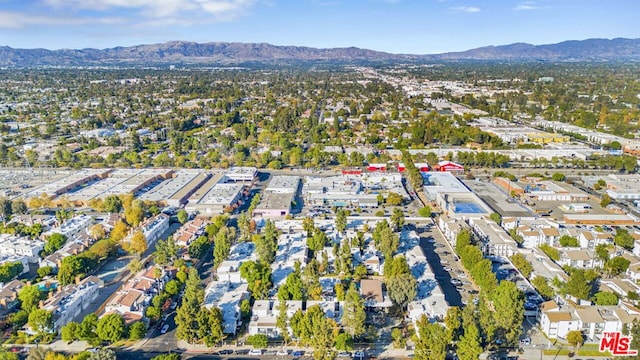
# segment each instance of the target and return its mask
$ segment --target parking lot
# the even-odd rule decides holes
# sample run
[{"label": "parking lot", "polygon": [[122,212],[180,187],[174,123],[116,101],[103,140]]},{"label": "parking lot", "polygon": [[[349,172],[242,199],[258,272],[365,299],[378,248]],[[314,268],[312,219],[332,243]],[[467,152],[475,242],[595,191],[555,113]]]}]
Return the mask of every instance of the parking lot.
[{"label": "parking lot", "polygon": [[437,280],[444,294],[445,299],[450,306],[463,306],[478,292],[474,285],[467,276],[458,258],[452,248],[437,227],[430,223],[428,226],[420,228],[421,245]]}]

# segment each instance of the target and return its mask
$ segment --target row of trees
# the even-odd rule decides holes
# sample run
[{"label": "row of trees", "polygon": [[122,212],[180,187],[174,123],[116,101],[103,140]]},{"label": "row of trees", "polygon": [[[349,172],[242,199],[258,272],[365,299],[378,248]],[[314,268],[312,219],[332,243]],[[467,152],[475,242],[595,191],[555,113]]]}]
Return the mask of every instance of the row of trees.
[{"label": "row of trees", "polygon": [[203,307],[204,299],[204,292],[198,272],[195,268],[190,268],[185,285],[184,294],[181,305],[178,307],[175,320],[177,326],[176,333],[177,338],[188,342],[191,344],[204,344],[208,346],[213,346],[219,342],[224,338],[223,332],[222,313],[219,308],[213,307],[209,309]]}]

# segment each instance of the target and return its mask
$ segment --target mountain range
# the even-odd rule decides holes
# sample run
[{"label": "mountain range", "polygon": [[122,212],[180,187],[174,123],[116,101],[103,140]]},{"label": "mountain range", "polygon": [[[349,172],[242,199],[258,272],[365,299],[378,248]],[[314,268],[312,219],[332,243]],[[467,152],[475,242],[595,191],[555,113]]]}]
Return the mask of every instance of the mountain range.
[{"label": "mountain range", "polygon": [[465,51],[423,55],[405,54],[395,54],[353,47],[323,49],[300,46],[279,46],[263,43],[236,43],[220,42],[200,43],[180,41],[103,49],[64,49],[58,50],[36,49],[17,49],[6,46],[0,46],[0,66],[20,67],[41,66],[73,66],[152,65],[179,64],[220,65],[251,63],[329,62],[344,63],[373,62],[415,62],[460,61],[549,61],[553,62],[576,61],[640,61],[640,39],[614,38],[616,39],[590,39],[578,41],[567,41],[554,44],[540,45],[533,45],[525,43],[516,43],[508,45],[482,47]]}]

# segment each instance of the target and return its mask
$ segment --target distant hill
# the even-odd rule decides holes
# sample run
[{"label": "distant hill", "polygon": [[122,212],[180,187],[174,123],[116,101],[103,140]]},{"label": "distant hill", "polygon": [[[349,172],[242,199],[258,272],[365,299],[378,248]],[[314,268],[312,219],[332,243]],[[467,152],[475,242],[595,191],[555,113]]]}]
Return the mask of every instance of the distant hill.
[{"label": "distant hill", "polygon": [[0,66],[29,66],[134,65],[187,64],[227,65],[254,62],[274,63],[289,62],[335,62],[346,63],[369,62],[413,62],[477,60],[486,61],[640,61],[640,39],[617,38],[612,40],[606,39],[591,39],[579,41],[567,41],[555,44],[537,45],[521,43],[499,46],[487,46],[466,51],[426,55],[394,54],[352,47],[322,49],[299,46],[279,46],[263,43],[229,43],[223,42],[201,43],[178,41],[164,43],[104,49],[67,49],[57,50],[35,49],[16,49],[6,46],[0,47]]}]

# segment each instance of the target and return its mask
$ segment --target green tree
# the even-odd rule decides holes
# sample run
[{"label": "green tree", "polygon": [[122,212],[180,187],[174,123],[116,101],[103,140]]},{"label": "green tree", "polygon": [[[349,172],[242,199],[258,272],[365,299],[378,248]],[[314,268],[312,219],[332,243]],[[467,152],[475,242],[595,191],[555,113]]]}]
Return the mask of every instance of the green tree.
[{"label": "green tree", "polygon": [[53,233],[48,237],[44,247],[43,250],[45,255],[49,255],[62,248],[64,244],[65,244],[67,240],[66,236],[63,235],[58,233]]},{"label": "green tree", "polygon": [[11,262],[0,264],[0,282],[5,283],[11,281],[23,272],[23,264],[19,260],[15,262]]},{"label": "green tree", "polygon": [[430,218],[432,215],[432,208],[428,205],[426,205],[418,210],[419,215],[423,217]]},{"label": "green tree", "polygon": [[616,276],[625,273],[628,268],[630,264],[630,260],[629,260],[622,256],[617,256],[612,258],[605,263],[605,269],[612,275]]},{"label": "green tree", "polygon": [[406,339],[404,335],[402,330],[399,328],[393,328],[391,332],[392,343],[393,343],[394,348],[398,349],[405,348],[406,346]]},{"label": "green tree", "polygon": [[609,246],[606,244],[597,244],[595,248],[596,255],[598,259],[605,263],[609,260]]},{"label": "green tree", "polygon": [[592,300],[598,305],[617,305],[619,300],[617,295],[615,293],[611,292],[604,291],[600,291],[593,296]]},{"label": "green tree", "polygon": [[144,323],[140,321],[139,321],[132,324],[131,325],[128,332],[129,334],[129,339],[135,341],[143,339],[145,337],[147,329]]},{"label": "green tree", "polygon": [[171,236],[164,240],[161,239],[156,242],[156,248],[153,254],[153,256],[155,263],[161,266],[165,266],[173,264],[173,262],[177,257],[179,248]]},{"label": "green tree", "polygon": [[180,360],[181,358],[179,354],[175,353],[170,353],[172,354],[164,354],[153,357],[152,360]]},{"label": "green tree", "polygon": [[395,208],[392,213],[390,217],[390,220],[393,227],[395,231],[400,231],[403,226],[404,226],[405,220],[405,216],[403,211],[399,208]]},{"label": "green tree", "polygon": [[35,332],[39,334],[50,333],[54,331],[53,326],[53,316],[51,312],[44,309],[35,309],[29,313],[28,320],[28,324],[31,329]]},{"label": "green tree", "polygon": [[125,333],[125,324],[124,320],[121,315],[116,313],[106,315],[98,320],[96,328],[96,333],[99,338],[104,341],[114,342],[118,341],[122,339]]},{"label": "green tree", "polygon": [[465,325],[464,333],[460,339],[457,343],[457,353],[460,359],[461,360],[477,360],[482,353],[483,349],[481,345],[481,340],[478,328],[474,323],[472,323],[466,326]]},{"label": "green tree", "polygon": [[286,279],[283,288],[286,292],[286,300],[306,300],[305,288],[306,287],[302,279],[302,276],[300,268],[300,264],[297,260],[294,264],[294,271],[289,274]]},{"label": "green tree", "polygon": [[[188,249],[189,256],[193,259],[201,259],[209,248],[211,244],[209,240],[206,236],[199,236],[193,241],[189,244]],[[215,247],[214,249],[214,265],[215,263]]]},{"label": "green tree", "polygon": [[575,346],[580,346],[584,341],[583,335],[582,335],[581,331],[577,330],[573,330],[568,332],[566,338],[568,343],[572,346],[577,347]]},{"label": "green tree", "polygon": [[271,287],[271,271],[270,267],[259,262],[247,261],[240,266],[240,275],[249,283],[249,289],[252,293],[253,297],[257,299],[264,299],[268,296],[268,292]]},{"label": "green tree", "polygon": [[313,355],[314,359],[329,359],[335,356],[331,350],[339,333],[339,326],[334,320],[326,318],[322,309],[319,305],[314,305],[306,309],[304,314],[300,311],[296,312],[291,319],[291,325],[294,336],[300,339],[305,344],[312,347],[314,351]]},{"label": "green tree", "polygon": [[343,307],[343,313],[341,321],[344,331],[349,334],[352,338],[356,338],[365,333],[365,327],[366,315],[364,302],[355,286],[355,282],[352,282],[348,290],[347,290]]},{"label": "green tree", "polygon": [[199,340],[204,342],[205,345],[210,347],[214,346],[224,338],[223,329],[223,322],[222,313],[219,308],[213,306],[210,310],[203,309],[198,315],[197,321],[198,323],[198,330],[197,335]]},{"label": "green tree", "polygon": [[352,350],[353,348],[353,340],[351,336],[349,334],[345,333],[341,333],[336,337],[335,341],[334,346],[337,350],[345,351]]},{"label": "green tree", "polygon": [[565,285],[565,290],[568,294],[573,296],[579,299],[588,299],[591,290],[591,286],[590,282],[586,278],[584,270],[580,269],[576,269],[570,274],[569,279]]},{"label": "green tree", "polygon": [[177,338],[186,341],[191,344],[199,343],[200,339],[198,329],[200,325],[198,321],[198,316],[202,309],[202,305],[204,301],[204,291],[201,285],[201,280],[196,269],[190,268],[187,280],[185,284],[185,289],[181,304],[176,313],[175,322],[177,326],[176,333]]},{"label": "green tree", "polygon": [[616,229],[616,234],[614,238],[614,243],[619,246],[624,248],[625,249],[630,251],[633,250],[634,245],[634,241],[633,237],[629,234],[627,230],[619,227],[617,228]]},{"label": "green tree", "polygon": [[116,356],[115,352],[111,349],[103,348],[101,348],[96,351],[90,354],[87,360],[116,360]]},{"label": "green tree", "polygon": [[491,298],[494,309],[494,321],[500,335],[506,340],[507,344],[514,345],[521,334],[522,328],[521,324],[524,319],[524,297],[522,293],[513,282],[506,281],[502,281],[492,294]]},{"label": "green tree", "polygon": [[451,306],[447,311],[447,313],[444,319],[444,323],[446,327],[448,335],[452,340],[452,341],[456,341],[458,339],[462,324],[462,312],[459,307],[455,306]]},{"label": "green tree", "polygon": [[139,200],[132,200],[129,206],[127,206],[125,201],[124,208],[124,216],[125,220],[130,226],[134,227],[138,227],[144,218],[145,210],[144,203]]},{"label": "green tree", "polygon": [[20,358],[18,354],[16,353],[14,353],[4,349],[5,348],[0,348],[0,359],[5,360],[19,360]]},{"label": "green tree", "polygon": [[114,195],[109,195],[104,199],[103,204],[103,208],[105,212],[113,213],[117,213],[121,212],[123,207],[121,199],[118,196]]},{"label": "green tree", "polygon": [[81,331],[81,327],[80,324],[74,321],[71,321],[65,325],[60,329],[61,337],[63,341],[70,342],[77,340]]},{"label": "green tree", "polygon": [[417,335],[415,341],[415,358],[419,360],[440,360],[445,359],[447,347],[451,340],[448,336],[446,329],[441,325],[437,323],[430,323],[424,314],[417,322]]},{"label": "green tree", "polygon": [[276,326],[278,329],[280,335],[284,341],[285,345],[289,342],[290,338],[288,327],[288,323],[287,304],[285,300],[279,299],[278,306],[277,305],[278,313],[276,320]]},{"label": "green tree", "polygon": [[325,233],[321,230],[317,228],[315,228],[312,236],[307,238],[307,245],[311,251],[319,251],[323,249],[325,245],[329,240]]},{"label": "green tree", "polygon": [[36,285],[28,285],[19,290],[18,297],[19,301],[20,299],[22,309],[30,313],[32,311],[38,308],[40,300],[43,300],[43,295],[38,286]]},{"label": "green tree", "polygon": [[386,204],[393,206],[398,206],[402,204],[403,200],[402,196],[394,192],[389,192],[387,195],[386,200]]},{"label": "green tree", "polygon": [[606,208],[611,202],[611,200],[610,196],[606,193],[603,193],[601,197],[600,205],[602,208]]},{"label": "green tree", "polygon": [[149,318],[150,320],[154,321],[158,321],[160,318],[162,314],[161,313],[161,309],[158,307],[151,305],[145,309],[145,316]]},{"label": "green tree", "polygon": [[533,271],[533,267],[529,261],[527,260],[525,256],[519,253],[515,253],[517,254],[512,255],[510,259],[513,264],[522,274],[525,278],[529,278],[529,277]]},{"label": "green tree", "polygon": [[545,253],[550,259],[556,261],[556,262],[560,260],[560,255],[559,250],[547,244],[543,244],[539,246],[539,249]]},{"label": "green tree", "polygon": [[184,209],[180,209],[177,213],[176,215],[177,219],[180,224],[185,224],[188,220],[189,215],[188,214]]},{"label": "green tree", "polygon": [[338,233],[343,234],[347,226],[347,214],[345,210],[341,208],[338,208],[336,212],[335,223],[336,229]]},{"label": "green tree", "polygon": [[557,172],[552,175],[552,180],[560,182],[565,181],[566,177],[563,173]]},{"label": "green tree", "polygon": [[548,279],[542,276],[536,276],[531,282],[532,284],[540,295],[546,300],[548,300],[554,297],[555,293],[555,292],[552,287],[548,284]]},{"label": "green tree", "polygon": [[258,259],[261,263],[269,265],[272,264],[275,259],[275,255],[277,250],[277,244],[278,232],[275,225],[272,221],[267,221],[261,235],[254,236],[255,249]]},{"label": "green tree", "polygon": [[97,327],[98,319],[96,315],[92,313],[84,317],[81,323],[80,335],[79,338],[86,341],[90,343],[94,343],[95,341],[99,341],[96,332]]},{"label": "green tree", "polygon": [[383,254],[386,259],[391,258],[398,248],[399,244],[399,239],[398,235],[393,232],[392,229],[387,227],[380,232],[380,236],[378,248]]},{"label": "green tree", "polygon": [[146,238],[144,234],[141,230],[137,230],[139,231],[134,232],[132,236],[129,239],[129,241],[122,243],[123,249],[131,254],[135,254],[140,255],[144,253],[147,249],[147,243]]},{"label": "green tree", "polygon": [[38,277],[43,278],[52,274],[53,272],[53,268],[49,266],[41,266],[43,267],[39,267],[37,270]]},{"label": "green tree", "polygon": [[254,335],[250,335],[247,339],[247,343],[258,349],[265,349],[268,345],[268,339],[266,335],[262,334],[258,334]]},{"label": "green tree", "polygon": [[214,266],[217,266],[227,259],[230,253],[231,246],[232,242],[231,236],[229,229],[224,225],[216,235],[214,239]]},{"label": "green tree", "polygon": [[402,274],[402,275],[391,277],[386,282],[387,291],[390,298],[393,302],[404,310],[410,301],[414,299],[417,294],[417,280],[410,274]]},{"label": "green tree", "polygon": [[569,235],[564,235],[559,238],[559,242],[560,246],[565,247],[579,247],[579,244],[578,239]]},{"label": "green tree", "polygon": [[500,225],[502,220],[502,218],[500,214],[496,213],[491,213],[489,216],[490,219],[496,223]]}]

